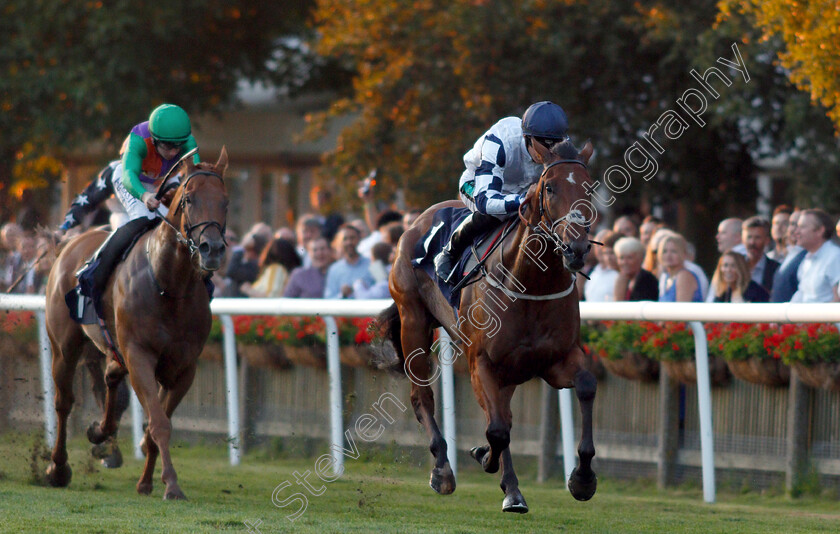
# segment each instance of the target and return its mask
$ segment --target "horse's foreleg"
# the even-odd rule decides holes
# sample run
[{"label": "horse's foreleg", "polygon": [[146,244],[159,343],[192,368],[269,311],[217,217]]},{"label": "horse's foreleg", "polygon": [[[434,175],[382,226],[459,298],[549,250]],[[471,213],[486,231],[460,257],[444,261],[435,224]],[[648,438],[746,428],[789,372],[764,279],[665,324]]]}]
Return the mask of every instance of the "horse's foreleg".
[{"label": "horse's foreleg", "polygon": [[105,397],[105,403],[102,421],[92,423],[87,432],[87,436],[90,442],[96,444],[100,444],[116,433],[121,412],[118,414],[117,405],[118,388],[128,371],[114,359],[111,359],[106,367],[104,378],[106,388]]},{"label": "horse's foreleg", "polygon": [[[430,351],[431,339],[431,326],[424,312],[401,309],[401,343],[406,355],[405,367],[406,375],[412,383],[411,390],[411,401],[417,420],[423,425],[430,440],[429,448],[436,461],[430,477],[430,487],[440,494],[446,495],[454,492],[456,485],[454,474],[449,463],[447,445],[441,433],[434,416],[434,398],[432,388],[431,370],[432,368]],[[423,317],[412,317],[421,313]]]},{"label": "horse's foreleg", "polygon": [[583,501],[588,500],[594,495],[597,485],[597,478],[591,466],[591,461],[595,454],[592,427],[592,420],[593,408],[597,385],[595,377],[583,367],[583,360],[584,356],[582,350],[575,347],[564,360],[551,368],[543,377],[548,384],[558,389],[566,388],[573,386],[580,404],[582,433],[578,449],[580,464],[573,470],[568,482],[569,490],[575,499]]},{"label": "horse's foreleg", "polygon": [[592,419],[594,399],[596,394],[596,378],[587,370],[582,368],[575,374],[574,383],[576,394],[579,401],[581,412],[581,425],[582,433],[578,449],[580,464],[572,473],[569,480],[569,489],[575,499],[583,501],[588,500],[594,495],[597,485],[597,478],[591,467],[591,461],[595,454],[592,429]]},{"label": "horse's foreleg", "polygon": [[[148,430],[147,434],[159,449],[163,465],[163,480],[166,485],[164,499],[185,499],[184,495],[177,484],[177,476],[172,465],[169,453],[169,445],[171,433],[171,422],[158,395],[158,386],[155,375],[155,360],[150,354],[135,350],[127,350],[127,359],[129,363],[130,378],[135,391],[149,418]],[[145,493],[146,487],[142,484],[146,481],[142,477],[137,486],[138,493]],[[148,454],[144,476],[148,468],[152,454]],[[150,445],[147,441],[147,451]]]},{"label": "horse's foreleg", "polygon": [[508,448],[510,441],[510,433],[512,426],[512,415],[510,411],[510,401],[515,390],[515,386],[501,387],[498,378],[482,357],[475,365],[471,372],[471,378],[474,391],[485,413],[487,424],[485,435],[489,446],[483,447],[477,447],[471,450],[471,454],[482,466],[485,472],[492,473],[499,472],[501,453]]},{"label": "horse's foreleg", "polygon": [[153,488],[153,476],[156,463],[159,454],[159,450],[151,436],[149,427],[147,425],[141,444],[141,448],[145,455],[145,462],[143,472],[136,486],[137,493],[144,495],[150,495]]},{"label": "horse's foreleg", "polygon": [[[150,495],[153,488],[153,477],[157,459],[159,455],[159,450],[150,433],[150,426],[146,425],[143,437],[140,444],[141,450],[145,456],[145,460],[143,472],[136,486],[137,492],[144,495]],[[162,403],[165,396],[166,390],[161,387],[158,393],[158,400]]]},{"label": "horse's foreleg", "polygon": [[508,447],[501,453],[501,470],[502,468],[501,488],[505,494],[505,498],[503,502],[503,512],[528,513],[528,506],[518,487],[518,479],[514,471],[510,448]]},{"label": "horse's foreleg", "polygon": [[73,379],[77,361],[75,357],[66,358],[58,347],[56,343],[51,340],[53,357],[52,368],[53,379],[56,385],[55,408],[57,415],[57,429],[56,440],[51,457],[51,462],[46,471],[47,481],[54,487],[67,487],[72,479],[72,471],[67,463],[68,457],[66,449],[67,427],[67,419],[74,403],[73,386]]},{"label": "horse's foreleg", "polygon": [[[178,376],[174,382],[176,387],[163,390],[162,403],[167,421],[171,421],[172,414],[190,388],[194,379],[197,367],[194,363]],[[171,460],[168,441],[164,443],[158,442],[162,464],[162,480],[165,485],[164,499],[187,499],[177,483],[177,475]]]},{"label": "horse's foreleg", "polygon": [[[106,386],[101,361],[105,356],[94,348],[85,358],[85,364],[91,378],[91,389],[103,414],[106,410]],[[117,468],[121,466],[123,461],[117,442],[117,432],[115,431],[105,442],[92,446],[91,453],[94,457],[101,460],[102,465],[108,468]],[[128,405],[129,398],[128,385],[124,380],[119,383],[117,394],[116,411],[117,427],[122,415]]]}]

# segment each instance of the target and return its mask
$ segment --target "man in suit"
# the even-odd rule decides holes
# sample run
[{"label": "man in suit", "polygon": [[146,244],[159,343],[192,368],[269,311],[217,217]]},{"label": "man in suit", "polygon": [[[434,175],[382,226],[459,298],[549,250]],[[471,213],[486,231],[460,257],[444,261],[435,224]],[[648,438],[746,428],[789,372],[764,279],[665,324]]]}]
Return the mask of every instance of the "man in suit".
[{"label": "man in suit", "polygon": [[742,241],[746,248],[746,254],[751,273],[751,279],[766,289],[768,293],[772,293],[773,278],[780,265],[777,261],[770,259],[765,252],[770,241],[770,222],[765,218],[758,216],[754,216],[744,221],[742,229]]}]

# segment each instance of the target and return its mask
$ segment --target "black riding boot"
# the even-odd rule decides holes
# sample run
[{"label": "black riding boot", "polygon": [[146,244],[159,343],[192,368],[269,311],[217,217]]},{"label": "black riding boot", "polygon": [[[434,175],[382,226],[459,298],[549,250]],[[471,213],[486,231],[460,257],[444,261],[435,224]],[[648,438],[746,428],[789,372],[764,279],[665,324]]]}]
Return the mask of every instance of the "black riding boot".
[{"label": "black riding boot", "polygon": [[155,224],[159,221],[143,217],[131,220],[113,231],[97,250],[93,256],[77,274],[82,284],[82,272],[93,266],[94,270],[89,279],[89,287],[83,287],[83,294],[96,300],[102,294],[114,268],[121,259],[124,253],[136,236]]},{"label": "black riding boot", "polygon": [[471,245],[476,238],[499,223],[499,219],[490,215],[474,212],[463,221],[453,233],[449,242],[434,259],[435,271],[438,277],[442,278],[447,283],[455,283],[454,271],[458,260],[465,249]]}]

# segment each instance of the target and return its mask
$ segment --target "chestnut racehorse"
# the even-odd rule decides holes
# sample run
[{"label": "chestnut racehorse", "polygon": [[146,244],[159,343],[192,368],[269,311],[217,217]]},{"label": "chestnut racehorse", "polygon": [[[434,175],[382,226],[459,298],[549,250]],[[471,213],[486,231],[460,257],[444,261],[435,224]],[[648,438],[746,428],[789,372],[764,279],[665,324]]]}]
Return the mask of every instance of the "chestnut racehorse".
[{"label": "chestnut racehorse", "polygon": [[158,227],[140,237],[124,261],[115,268],[102,297],[105,325],[124,361],[125,367],[107,344],[99,325],[80,325],[70,318],[64,296],[77,285],[76,272],[107,237],[107,232],[93,230],[82,234],[63,247],[50,273],[46,293],[46,322],[53,355],[52,372],[56,387],[55,406],[58,418],[57,438],[46,474],[51,486],[68,486],[72,475],[66,449],[67,419],[73,404],[73,376],[80,357],[97,352],[107,355],[104,377],[107,388],[102,421],[93,423],[88,430],[88,439],[95,444],[101,443],[117,431],[116,395],[118,386],[127,374],[149,420],[143,441],[146,458],[144,471],[135,489],[142,494],[150,494],[157,455],[162,456],[164,499],[184,499],[169,452],[172,413],[191,386],[195,375],[198,357],[210,332],[211,316],[205,278],[220,267],[225,250],[224,233],[228,201],[223,180],[228,158],[224,147],[216,164],[185,162],[181,169],[185,177],[173,196],[168,214]]},{"label": "chestnut racehorse", "polygon": [[390,291],[396,303],[379,315],[380,333],[393,344],[398,364],[412,380],[411,399],[417,419],[425,427],[435,461],[429,485],[440,494],[451,494],[457,485],[448,461],[447,447],[436,422],[430,375],[433,369],[429,357],[434,328],[442,325],[467,354],[473,391],[486,416],[486,445],[475,447],[470,453],[489,474],[502,469],[503,511],[524,513],[529,510],[520,492],[509,449],[512,420],[510,402],[516,386],[538,376],[555,388],[575,387],[582,411],[582,435],[578,450],[580,463],[569,479],[569,490],[576,500],[589,500],[596,491],[596,478],[590,464],[595,452],[592,435],[592,413],[597,381],[586,368],[580,341],[579,299],[574,287],[575,273],[583,267],[585,256],[591,247],[587,235],[594,210],[587,199],[587,185],[592,183],[586,166],[594,148],[588,142],[580,153],[568,140],[549,150],[534,142],[545,168],[537,184],[530,187],[520,209],[518,225],[486,261],[484,280],[463,288],[457,322],[453,311],[433,281],[423,270],[413,268],[412,257],[417,242],[429,230],[436,210],[464,205],[456,200],[431,206],[402,237],[390,278]]}]

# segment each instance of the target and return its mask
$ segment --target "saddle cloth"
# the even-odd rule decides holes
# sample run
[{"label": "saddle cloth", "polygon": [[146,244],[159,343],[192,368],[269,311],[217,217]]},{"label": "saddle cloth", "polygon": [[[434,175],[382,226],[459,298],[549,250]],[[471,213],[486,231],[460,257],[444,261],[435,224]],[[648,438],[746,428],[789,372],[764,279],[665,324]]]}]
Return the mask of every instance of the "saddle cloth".
[{"label": "saddle cloth", "polygon": [[[452,281],[452,285],[446,283],[436,275],[434,267],[434,258],[448,242],[453,232],[471,212],[468,208],[458,208],[446,207],[435,213],[432,226],[415,245],[412,262],[415,268],[423,270],[435,281],[444,296],[453,308],[458,308],[460,304],[460,291],[453,293],[453,286],[478,263],[478,258],[483,258],[489,248],[495,240],[487,238],[496,236],[504,230],[504,222],[499,220],[499,226],[483,234],[469,247],[463,252],[456,265],[456,272],[459,273],[458,279]],[[478,256],[472,253],[474,248]]]}]

